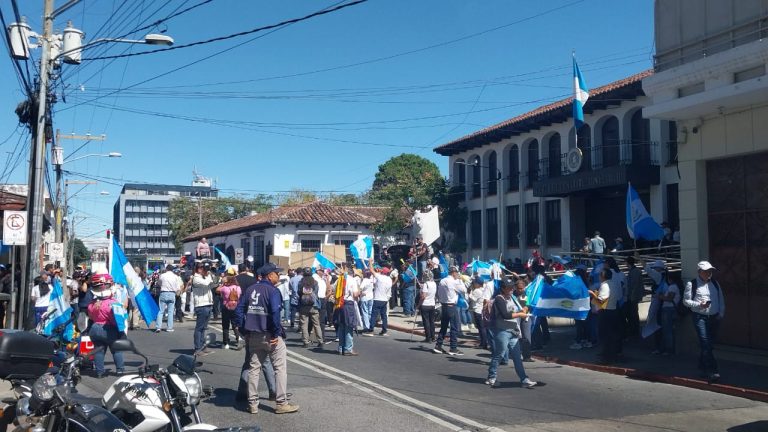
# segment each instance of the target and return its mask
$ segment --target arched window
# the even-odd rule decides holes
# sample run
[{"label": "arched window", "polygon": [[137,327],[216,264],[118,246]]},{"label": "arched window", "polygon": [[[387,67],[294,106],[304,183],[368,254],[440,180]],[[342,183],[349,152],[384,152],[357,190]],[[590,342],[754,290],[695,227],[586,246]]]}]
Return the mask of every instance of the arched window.
[{"label": "arched window", "polygon": [[454,162],[454,168],[453,172],[454,180],[454,186],[459,187],[461,191],[465,191],[466,181],[466,166],[463,160],[458,160]]},{"label": "arched window", "polygon": [[582,152],[583,160],[579,172],[591,170],[592,166],[591,132],[591,127],[587,124],[583,124],[579,129],[577,135],[577,146]]},{"label": "arched window", "polygon": [[561,137],[559,133],[556,133],[550,138],[548,148],[548,174],[550,178],[559,177],[561,174]]},{"label": "arched window", "polygon": [[493,196],[497,194],[497,179],[498,175],[497,162],[497,156],[495,151],[492,151],[488,157],[487,176],[487,196]]},{"label": "arched window", "polygon": [[527,187],[531,189],[533,182],[538,180],[539,166],[539,159],[538,155],[539,149],[538,142],[537,140],[533,140],[529,142],[527,149],[527,156],[528,160],[527,166],[528,170],[527,177]]},{"label": "arched window", "polygon": [[470,164],[472,165],[472,198],[477,198],[481,196],[481,174],[480,159],[478,155],[470,160]]},{"label": "arched window", "polygon": [[643,118],[642,113],[642,109],[638,109],[631,117],[631,144],[632,148],[631,152],[632,158],[632,163],[637,164],[647,164],[650,160],[650,123],[648,119]]},{"label": "arched window", "polygon": [[602,145],[602,167],[609,167],[619,165],[620,144],[619,139],[619,126],[618,119],[612,115],[603,123],[601,131]]},{"label": "arched window", "polygon": [[509,170],[508,191],[519,191],[519,176],[520,170],[519,149],[516,144],[510,148],[509,153]]}]

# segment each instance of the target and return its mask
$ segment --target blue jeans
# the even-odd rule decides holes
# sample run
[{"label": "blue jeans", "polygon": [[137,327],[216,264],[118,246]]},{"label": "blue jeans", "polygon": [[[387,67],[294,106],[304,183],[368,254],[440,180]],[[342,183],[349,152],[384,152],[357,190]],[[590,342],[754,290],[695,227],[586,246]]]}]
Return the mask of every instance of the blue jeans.
[{"label": "blue jeans", "polygon": [[203,349],[205,333],[208,324],[211,317],[212,309],[212,305],[195,307],[194,312],[196,318],[196,322],[194,332],[194,348],[196,352]]},{"label": "blue jeans", "polygon": [[700,352],[698,366],[701,371],[708,374],[719,373],[718,365],[713,353],[713,345],[719,332],[720,320],[717,316],[709,316],[696,313],[692,313],[692,318],[699,341],[700,347]]},{"label": "blue jeans", "polygon": [[666,307],[661,309],[661,329],[663,345],[663,352],[671,354],[675,354],[675,324],[677,312],[674,307]]},{"label": "blue jeans", "polygon": [[468,308],[461,308],[459,310],[461,322],[462,325],[466,325],[471,324],[473,323],[473,319],[471,313]]},{"label": "blue jeans", "polygon": [[172,331],[173,327],[175,308],[175,304],[176,296],[174,292],[161,292],[159,296],[159,312],[158,312],[156,328],[161,330],[163,316],[167,310],[167,329]]},{"label": "blue jeans", "polygon": [[[496,352],[496,344],[495,342],[497,330],[492,326],[494,325],[489,325],[486,329],[488,337],[489,344],[491,351],[492,358]],[[507,365],[509,361],[509,349],[508,351],[503,352],[500,361],[500,365]]]},{"label": "blue jeans", "polygon": [[512,333],[506,330],[496,330],[494,344],[495,346],[494,351],[488,371],[488,379],[496,379],[499,365],[503,356],[508,354],[512,359],[515,370],[521,382],[527,378],[522,359],[521,349],[518,338],[513,337]]},{"label": "blue jeans", "polygon": [[412,284],[403,288],[403,312],[406,316],[410,316],[415,315],[415,288]]},{"label": "blue jeans", "polygon": [[353,352],[353,333],[354,329],[353,326],[347,324],[343,318],[339,320],[337,332],[337,336],[339,340],[338,351],[340,353],[349,352]]},{"label": "blue jeans", "polygon": [[291,310],[290,299],[286,299],[283,303],[283,314],[284,318],[283,319],[288,322],[292,321],[291,320]]},{"label": "blue jeans", "polygon": [[97,374],[102,375],[105,371],[104,362],[106,349],[108,348],[112,354],[117,371],[124,371],[124,362],[123,353],[119,351],[115,352],[111,347],[112,342],[125,337],[124,333],[118,331],[117,327],[109,325],[95,324],[91,326],[88,334],[92,339],[95,348],[104,347],[96,352],[94,356],[95,360],[95,366]]},{"label": "blue jeans", "polygon": [[360,302],[361,308],[361,312],[364,329],[368,331],[372,331],[373,327],[370,327],[371,319],[372,316],[373,300],[366,300]]},{"label": "blue jeans", "polygon": [[443,341],[450,327],[449,339],[450,341],[450,349],[454,352],[457,348],[457,339],[460,328],[458,315],[456,306],[443,304],[441,308],[441,326],[436,342],[436,348],[441,349],[443,344]]},{"label": "blue jeans", "polygon": [[375,325],[379,315],[381,315],[382,324],[382,328],[381,333],[387,333],[387,311],[388,301],[378,301],[374,300],[373,303],[371,318],[370,323],[370,330],[372,331],[375,327]]}]

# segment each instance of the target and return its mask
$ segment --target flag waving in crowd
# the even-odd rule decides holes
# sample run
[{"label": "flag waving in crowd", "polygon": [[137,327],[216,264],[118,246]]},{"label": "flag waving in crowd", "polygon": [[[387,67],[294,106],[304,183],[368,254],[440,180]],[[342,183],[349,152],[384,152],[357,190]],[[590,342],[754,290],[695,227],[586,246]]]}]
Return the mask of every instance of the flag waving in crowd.
[{"label": "flag waving in crowd", "polygon": [[629,183],[628,186],[626,204],[626,219],[627,229],[631,238],[638,240],[642,239],[647,240],[661,240],[664,236],[664,230],[648,213],[639,196],[635,189]]},{"label": "flag waving in crowd", "polygon": [[52,289],[50,296],[50,305],[48,309],[45,324],[43,330],[43,335],[51,336],[57,331],[57,327],[67,324],[63,329],[61,337],[64,341],[71,341],[73,336],[74,328],[73,322],[71,322],[72,309],[64,297],[63,291],[60,282],[57,278],[53,278]]},{"label": "flag waving in crowd", "polygon": [[112,252],[110,273],[115,282],[126,287],[133,303],[138,309],[145,322],[150,326],[157,318],[159,309],[158,305],[152,297],[151,294],[128,260],[118,243],[116,237],[112,237]]},{"label": "flag waving in crowd", "polygon": [[492,264],[478,260],[474,260],[471,265],[472,271],[473,274],[477,274],[478,277],[484,281],[490,281],[492,277]]},{"label": "flag waving in crowd", "polygon": [[336,269],[336,265],[329,259],[320,253],[321,252],[316,252],[314,261],[312,267],[314,269],[321,268],[333,270]]},{"label": "flag waving in crowd", "polygon": [[373,244],[371,236],[366,236],[357,240],[350,245],[350,252],[355,262],[355,267],[359,269],[366,269],[366,264],[373,256]]},{"label": "flag waving in crowd", "polygon": [[528,300],[528,304],[533,314],[537,316],[560,317],[581,320],[586,319],[590,309],[590,304],[588,288],[583,282],[581,278],[569,270],[551,285],[547,283],[543,276],[539,275],[526,289]]}]

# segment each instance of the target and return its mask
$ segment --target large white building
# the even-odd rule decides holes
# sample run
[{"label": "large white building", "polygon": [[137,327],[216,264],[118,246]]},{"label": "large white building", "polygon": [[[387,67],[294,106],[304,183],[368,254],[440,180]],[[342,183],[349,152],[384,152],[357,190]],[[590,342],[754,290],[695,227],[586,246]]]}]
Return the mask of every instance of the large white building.
[{"label": "large white building", "polygon": [[621,237],[631,246],[626,227],[625,210],[627,183],[631,182],[655,219],[677,226],[678,206],[675,123],[665,120],[650,120],[643,116],[643,109],[652,102],[643,94],[642,79],[653,75],[651,70],[590,90],[590,98],[585,107],[585,123],[578,131],[578,141],[574,135],[571,98],[547,105],[437,147],[434,151],[450,158],[450,178],[454,186],[464,187],[465,195],[464,206],[470,211],[466,231],[457,235],[467,241],[469,256],[527,260],[532,249],[540,249],[545,257],[579,249],[585,237],[599,230],[611,247],[615,238]]},{"label": "large white building", "polygon": [[737,0],[655,0],[655,73],[643,79],[643,89],[651,99],[644,109],[644,117],[677,123],[679,144],[681,252],[684,276],[695,277],[697,260],[709,259],[718,270],[716,276],[721,282],[728,307],[720,339],[729,344],[764,349],[768,348],[768,257],[768,77],[765,72],[768,59],[768,2]]}]

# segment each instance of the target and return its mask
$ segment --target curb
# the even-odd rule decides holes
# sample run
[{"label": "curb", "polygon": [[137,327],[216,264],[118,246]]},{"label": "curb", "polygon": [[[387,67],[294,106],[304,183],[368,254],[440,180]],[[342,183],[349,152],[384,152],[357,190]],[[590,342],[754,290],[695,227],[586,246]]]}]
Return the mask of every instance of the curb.
[{"label": "curb", "polygon": [[[562,359],[553,356],[539,355],[535,354],[531,357],[541,361],[574,367],[599,372],[622,376],[645,381],[662,383],[702,390],[768,403],[768,392],[724,384],[711,384],[705,380],[666,375],[630,368],[596,364]],[[390,329],[423,336],[425,332],[396,324],[387,324]]]}]

